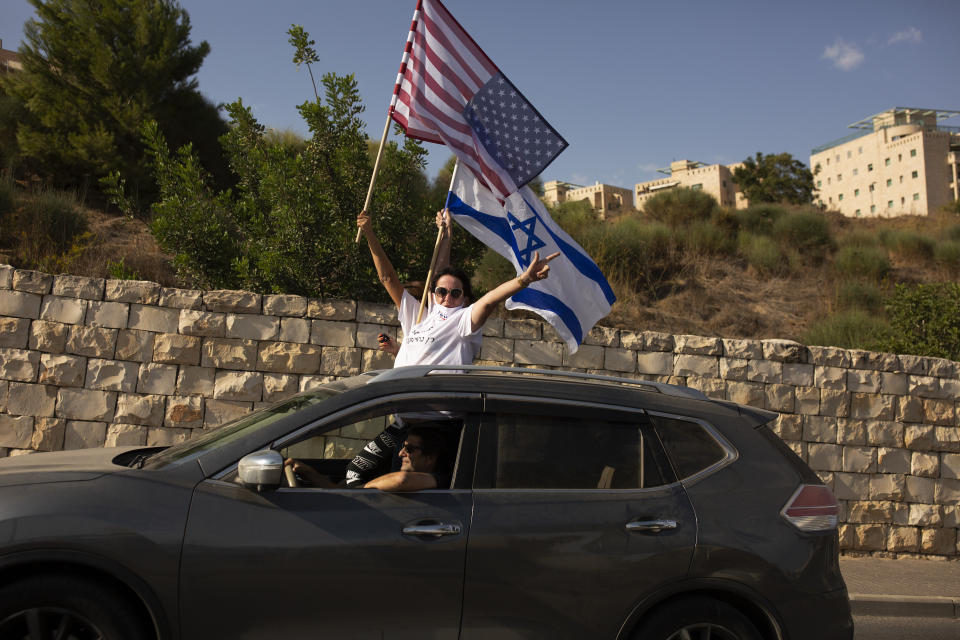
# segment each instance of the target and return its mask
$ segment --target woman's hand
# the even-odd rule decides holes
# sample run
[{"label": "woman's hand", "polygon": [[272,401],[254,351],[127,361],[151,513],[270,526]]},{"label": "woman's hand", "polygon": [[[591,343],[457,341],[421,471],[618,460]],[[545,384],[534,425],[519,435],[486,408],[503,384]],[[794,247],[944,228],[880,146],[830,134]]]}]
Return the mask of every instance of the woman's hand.
[{"label": "woman's hand", "polygon": [[363,210],[357,217],[357,225],[360,230],[366,234],[372,230],[372,226],[370,214]]},{"label": "woman's hand", "polygon": [[450,234],[452,227],[452,217],[450,212],[448,209],[444,209],[437,212],[436,217],[436,224],[439,230],[444,231],[448,234]]},{"label": "woman's hand", "polygon": [[561,255],[559,251],[540,260],[539,252],[534,252],[533,260],[519,278],[525,284],[529,284],[547,278],[550,268],[548,262]]}]

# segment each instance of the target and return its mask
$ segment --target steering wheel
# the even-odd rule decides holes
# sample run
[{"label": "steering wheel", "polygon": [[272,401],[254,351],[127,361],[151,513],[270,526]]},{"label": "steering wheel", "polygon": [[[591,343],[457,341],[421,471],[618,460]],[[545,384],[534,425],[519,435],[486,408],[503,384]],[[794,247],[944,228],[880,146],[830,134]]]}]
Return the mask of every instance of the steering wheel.
[{"label": "steering wheel", "polygon": [[298,488],[301,486],[300,482],[295,473],[292,465],[284,465],[284,471],[287,482],[289,487],[294,488]]}]

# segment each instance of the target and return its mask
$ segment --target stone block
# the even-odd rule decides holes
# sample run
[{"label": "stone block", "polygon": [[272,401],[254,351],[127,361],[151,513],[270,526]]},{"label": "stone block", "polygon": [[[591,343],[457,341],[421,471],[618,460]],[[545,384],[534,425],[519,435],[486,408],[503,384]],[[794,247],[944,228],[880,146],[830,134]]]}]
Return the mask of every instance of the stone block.
[{"label": "stone block", "polygon": [[887,501],[869,501],[852,499],[848,506],[847,521],[853,523],[887,523],[892,522],[894,503]]},{"label": "stone block", "polygon": [[50,353],[62,353],[66,348],[70,326],[65,324],[54,322],[40,320],[36,320],[31,323],[28,343],[29,349]]},{"label": "stone block", "polygon": [[35,351],[15,349],[0,348],[0,379],[24,382],[34,382],[37,378],[41,354]]},{"label": "stone block", "polygon": [[794,387],[789,385],[775,384],[767,384],[765,387],[766,400],[765,405],[767,409],[775,411],[792,413],[795,408],[795,404]]},{"label": "stone block", "polygon": [[924,419],[923,408],[923,404],[920,398],[909,396],[901,396],[898,400],[898,406],[896,420],[903,422],[922,422]]},{"label": "stone block", "polygon": [[847,372],[847,389],[852,392],[869,393],[877,393],[880,391],[881,377],[880,373],[876,371],[862,370],[851,370]]},{"label": "stone block", "polygon": [[203,342],[201,364],[205,367],[211,367],[235,370],[253,370],[257,363],[257,354],[258,350],[257,343],[251,340],[207,338]]},{"label": "stone block", "polygon": [[64,450],[71,450],[91,448],[99,448],[104,446],[106,439],[107,423],[98,421],[84,421],[74,420],[66,422],[64,437]]},{"label": "stone block", "polygon": [[[298,373],[309,374],[314,373],[320,368],[322,354],[327,350],[314,345],[295,343],[273,342],[265,342],[260,345],[256,363],[256,370],[280,373]],[[359,349],[348,349],[350,353],[356,353],[357,364],[359,368]]]},{"label": "stone block", "polygon": [[863,350],[852,349],[847,351],[850,358],[850,363],[849,367],[855,369],[888,370],[892,371],[897,370],[899,364],[895,355]]},{"label": "stone block", "polygon": [[181,311],[180,309],[130,304],[127,328],[150,331],[160,333],[178,333]]},{"label": "stone block", "polygon": [[825,416],[804,416],[803,440],[810,442],[831,443],[836,443],[838,436],[838,422],[837,418]]},{"label": "stone block", "polygon": [[202,367],[182,366],[179,371],[176,389],[177,395],[185,396],[190,395],[195,395],[213,398],[216,369],[211,367]]},{"label": "stone block", "polygon": [[920,549],[921,553],[951,556],[956,556],[957,529],[953,528],[938,528],[934,529],[922,529]]},{"label": "stone block", "polygon": [[927,358],[927,374],[933,376],[940,378],[957,378],[960,374],[960,363],[948,359],[940,358]]},{"label": "stone block", "polygon": [[849,550],[853,549],[856,543],[856,529],[855,525],[840,524],[838,528],[838,536],[840,549],[845,550]]},{"label": "stone block", "polygon": [[940,474],[940,461],[938,453],[929,453],[917,451],[913,451],[911,458],[911,475],[921,477],[937,478]]},{"label": "stone block", "polygon": [[637,362],[638,372],[643,374],[662,375],[669,375],[673,373],[674,355],[672,352],[662,351],[655,351],[651,352],[641,352],[637,353]]},{"label": "stone block", "polygon": [[960,452],[960,427],[935,426],[935,438],[939,445],[940,451],[945,452]]},{"label": "stone block", "polygon": [[[574,354],[569,353],[569,348],[565,347],[563,351],[563,366],[568,367],[582,369],[596,369],[603,368],[606,348],[593,345],[581,345]],[[632,354],[634,359],[636,358],[636,352],[632,350],[624,350]],[[624,359],[625,363],[629,358]]]},{"label": "stone block", "polygon": [[29,343],[31,320],[27,318],[0,317],[0,348],[26,349]]},{"label": "stone block", "polygon": [[652,331],[643,331],[644,349],[649,352],[660,351],[666,351],[673,352],[675,347],[674,337],[670,334]]},{"label": "stone block", "polygon": [[715,356],[701,355],[680,354],[675,357],[673,374],[678,377],[689,376],[711,377],[715,378],[719,377],[719,358]]},{"label": "stone block", "polygon": [[311,330],[310,343],[318,345],[340,347],[353,347],[356,343],[356,327],[353,323],[322,320],[313,320]]},{"label": "stone block", "polygon": [[110,358],[114,356],[118,330],[96,327],[80,326],[70,326],[65,351],[75,355],[102,358]]},{"label": "stone block", "polygon": [[138,330],[125,330],[118,330],[115,353],[115,358],[119,360],[124,360],[138,362],[151,362],[154,350],[154,342],[156,334],[148,331]]},{"label": "stone block", "polygon": [[[798,457],[806,463],[808,458],[807,443],[799,441],[790,441],[785,443],[791,448]],[[829,475],[831,479],[829,485],[832,491],[832,472],[821,472],[821,478],[824,475]]]},{"label": "stone block", "polygon": [[914,553],[918,551],[920,538],[918,528],[906,526],[891,526],[888,534],[886,550],[890,552],[901,553]]},{"label": "stone block", "polygon": [[0,290],[0,316],[17,317],[31,319],[39,319],[42,296],[37,294],[10,290]]},{"label": "stone block", "polygon": [[[365,302],[359,302],[357,306],[356,318],[358,322],[375,324],[398,325],[398,312],[396,306],[391,304],[381,304]],[[425,318],[428,310],[424,310],[424,316]]]},{"label": "stone block", "polygon": [[166,410],[163,421],[163,426],[174,428],[203,428],[204,400],[201,396],[171,396],[166,399]]},{"label": "stone block", "polygon": [[56,387],[48,385],[19,382],[11,382],[8,387],[7,408],[8,413],[14,415],[45,417],[54,417],[57,392]]},{"label": "stone block", "polygon": [[851,393],[850,404],[850,416],[859,419],[892,420],[895,418],[895,396],[875,394]]},{"label": "stone block", "polygon": [[530,319],[504,319],[504,337],[512,339],[540,340],[541,336],[542,323],[536,320]]},{"label": "stone block", "polygon": [[[269,402],[276,402],[287,398],[298,393],[299,383],[298,376],[293,375],[267,373],[263,375],[263,400]],[[369,370],[365,366],[363,370]]]},{"label": "stone block", "polygon": [[594,326],[584,338],[583,344],[587,344],[608,347],[616,347],[619,343],[619,330],[615,328],[598,326]]},{"label": "stone block", "polygon": [[723,351],[723,355],[728,358],[735,359],[759,359],[763,358],[763,343],[758,340],[732,339],[722,339]]},{"label": "stone block", "polygon": [[[514,344],[514,362],[519,364],[561,366],[563,357],[563,345],[559,343],[550,343],[537,340],[529,340],[515,339]],[[619,350],[632,355],[636,357],[634,353],[626,350]],[[621,364],[617,360],[610,360],[614,363]],[[625,356],[624,362],[630,359]],[[609,356],[605,355],[605,360]]]},{"label": "stone block", "polygon": [[[513,352],[514,340],[505,338],[485,338],[482,343],[480,359],[495,362],[501,364],[513,362],[514,356]],[[602,347],[594,347],[594,348],[602,351]]]},{"label": "stone block", "polygon": [[866,421],[867,444],[890,447],[903,447],[904,443],[904,427],[901,423],[894,421]]},{"label": "stone block", "polygon": [[909,425],[905,427],[904,446],[908,449],[915,451],[932,451],[937,449],[936,431],[934,425]]},{"label": "stone block", "polygon": [[62,388],[58,392],[56,410],[56,416],[73,420],[96,421],[112,421],[116,406],[117,392],[84,389]]},{"label": "stone block", "polygon": [[305,316],[307,308],[307,300],[305,297],[296,295],[265,295],[262,300],[263,306],[263,313],[267,315],[278,316]]},{"label": "stone block", "polygon": [[[393,368],[395,360],[393,355],[386,352],[368,350],[364,350],[362,357],[362,371],[384,370]],[[498,362],[490,362],[494,366],[502,364]]]},{"label": "stone block", "polygon": [[909,513],[908,524],[915,526],[933,526],[938,527],[942,525],[942,518],[941,507],[938,505],[913,503],[909,505]]},{"label": "stone block", "polygon": [[795,412],[806,415],[818,415],[820,412],[820,407],[821,389],[814,387],[796,387],[795,392]]},{"label": "stone block", "polygon": [[908,374],[927,375],[929,370],[928,358],[912,355],[902,354],[897,357],[900,365],[899,369]]},{"label": "stone block", "polygon": [[128,393],[133,392],[137,386],[140,364],[132,362],[91,358],[87,364],[86,381],[85,386],[90,389],[95,389],[103,391],[118,391]]},{"label": "stone block", "polygon": [[726,387],[726,399],[739,404],[747,405],[762,408],[765,402],[765,391],[762,383],[732,381],[728,381]]},{"label": "stone block", "polygon": [[275,340],[279,334],[280,320],[278,316],[269,316],[227,313],[226,318],[226,337],[256,340]]},{"label": "stone block", "polygon": [[933,504],[935,501],[937,486],[937,482],[933,479],[916,477],[907,475],[905,479],[905,491],[904,498],[906,502],[911,503]]},{"label": "stone block", "polygon": [[877,471],[876,453],[876,448],[868,447],[843,446],[842,465],[843,471],[857,474],[874,473]]},{"label": "stone block", "polygon": [[754,381],[772,383],[780,383],[782,379],[782,363],[768,360],[749,360],[747,366],[747,380]]},{"label": "stone block", "polygon": [[314,299],[308,299],[306,316],[310,318],[319,318],[334,321],[351,321],[356,319],[357,313],[357,305],[355,301],[346,300],[326,299],[322,300]]},{"label": "stone block", "polygon": [[642,332],[621,329],[620,334],[620,347],[637,351],[644,351],[644,341]]},{"label": "stone block", "polygon": [[869,480],[869,496],[871,500],[883,500],[902,501],[904,497],[905,487],[905,476],[901,474],[882,473],[871,476]]},{"label": "stone block", "polygon": [[675,343],[674,352],[680,354],[687,354],[707,356],[719,356],[724,354],[723,341],[719,338],[707,337],[692,335],[678,335],[673,338]]},{"label": "stone block", "polygon": [[854,548],[859,551],[881,551],[885,548],[886,542],[886,532],[883,524],[866,524],[864,525],[855,525],[855,537]]},{"label": "stone block", "polygon": [[158,363],[171,364],[196,365],[200,364],[202,341],[201,337],[176,334],[157,334],[154,343],[153,361]]},{"label": "stone block", "polygon": [[960,454],[948,453],[941,453],[941,475],[943,478],[960,479]]},{"label": "stone block", "polygon": [[202,308],[202,291],[177,288],[169,288],[163,287],[160,291],[158,304],[162,307],[196,310]]},{"label": "stone block", "polygon": [[782,379],[783,383],[801,387],[812,387],[814,379],[814,366],[809,364],[797,363],[784,363],[782,366]]},{"label": "stone block", "polygon": [[924,422],[941,425],[955,425],[955,403],[953,399],[950,400],[922,399]]},{"label": "stone block", "polygon": [[104,299],[107,301],[133,303],[144,305],[152,305],[157,303],[159,299],[160,285],[156,283],[147,281],[123,280],[108,279],[106,282]]},{"label": "stone block", "polygon": [[482,336],[487,337],[504,337],[504,319],[500,318],[489,318],[483,326],[482,329]]},{"label": "stone block", "polygon": [[908,394],[913,396],[931,398],[939,398],[943,397],[940,384],[939,379],[931,376],[909,375],[907,378]]},{"label": "stone block", "polygon": [[140,425],[110,424],[107,429],[104,446],[109,447],[132,446],[142,446],[146,444],[147,428]]},{"label": "stone block", "polygon": [[94,301],[89,303],[84,321],[86,325],[110,328],[122,329],[126,329],[129,315],[129,303]]},{"label": "stone block", "polygon": [[362,357],[360,349],[347,347],[323,347],[321,353],[319,373],[341,376],[350,376],[357,375],[360,371],[361,359]]},{"label": "stone block", "polygon": [[140,364],[139,379],[136,390],[140,394],[172,395],[176,392],[177,366],[173,365],[150,363]]},{"label": "stone block", "polygon": [[263,394],[263,383],[262,374],[254,372],[219,371],[216,376],[214,390],[214,399],[258,402],[262,400]]},{"label": "stone block", "polygon": [[66,420],[53,418],[37,418],[35,421],[30,448],[39,451],[58,451],[63,449],[65,436]]},{"label": "stone block", "polygon": [[826,389],[846,391],[846,370],[838,367],[822,366],[818,365],[814,367],[814,386]]},{"label": "stone block", "polygon": [[11,265],[0,264],[0,289],[11,289],[12,284],[14,269]]},{"label": "stone block", "polygon": [[808,359],[807,347],[801,344],[791,340],[775,339],[762,340],[764,359],[782,363],[806,363]]},{"label": "stone block", "polygon": [[396,339],[396,328],[385,325],[364,323],[356,325],[356,346],[369,349],[379,349],[379,334],[382,333],[392,338]]},{"label": "stone block", "polygon": [[252,402],[246,402],[210,399],[204,399],[204,428],[213,428],[246,415],[252,411]]},{"label": "stone block", "polygon": [[47,294],[51,291],[53,279],[52,275],[40,271],[21,269],[15,269],[13,276],[12,287],[14,290],[36,294]]},{"label": "stone block", "polygon": [[836,444],[816,443],[808,443],[808,465],[814,470],[821,471],[838,471],[842,470],[842,447]]},{"label": "stone block", "polygon": [[23,449],[30,448],[33,436],[35,417],[31,416],[14,416],[6,414],[0,414],[0,447],[8,448]]},{"label": "stone block", "polygon": [[148,426],[162,426],[164,418],[165,397],[160,395],[120,394],[117,401],[117,410],[113,421],[122,424],[132,424]]},{"label": "stone block", "polygon": [[882,473],[903,474],[908,474],[910,471],[911,459],[911,452],[898,448],[878,447],[877,451],[878,461],[878,471]]},{"label": "stone block", "polygon": [[[632,373],[637,371],[637,353],[631,350],[612,347],[603,348],[603,368],[608,370],[620,373]],[[517,352],[518,362],[523,362],[519,359],[520,351],[518,346]],[[542,364],[554,364],[553,361]]]},{"label": "stone block", "polygon": [[721,400],[726,400],[726,384],[723,380],[715,378],[707,378],[695,376],[689,376],[686,383],[689,388],[701,391],[705,395],[710,398]]},{"label": "stone block", "polygon": [[801,440],[803,436],[803,417],[799,415],[780,415],[775,420],[770,423],[771,429],[782,439],[796,441]]},{"label": "stone block", "polygon": [[304,343],[308,343],[310,336],[310,320],[302,318],[284,317],[281,320],[279,340],[283,342]]},{"label": "stone block", "polygon": [[194,430],[190,429],[162,428],[148,428],[146,446],[171,446],[185,442],[191,438]]},{"label": "stone block", "polygon": [[306,375],[300,377],[300,390],[301,392],[315,389],[337,379],[336,376]]},{"label": "stone block", "polygon": [[211,337],[224,337],[226,333],[226,314],[184,309],[179,312],[178,329],[179,333],[185,335]]},{"label": "stone block", "polygon": [[960,501],[960,480],[944,478],[936,483],[934,492],[935,502],[942,505],[952,505],[959,509]]},{"label": "stone block", "polygon": [[261,310],[261,295],[252,292],[236,290],[213,290],[203,292],[203,303],[206,310],[215,312],[259,314]]},{"label": "stone block", "polygon": [[748,360],[739,358],[721,357],[719,360],[719,376],[726,380],[747,381]]},{"label": "stone block", "polygon": [[838,367],[849,368],[850,364],[850,357],[847,350],[834,347],[811,346],[807,348],[808,350],[808,362],[812,364],[827,367]]},{"label": "stone block", "polygon": [[837,418],[837,443],[847,445],[863,445],[867,444],[867,427],[865,423],[861,421],[842,418]]},{"label": "stone block", "polygon": [[58,322],[72,325],[83,324],[85,315],[87,310],[88,301],[80,299],[48,295],[44,297],[41,307],[39,319],[52,322]]},{"label": "stone block", "polygon": [[960,397],[960,380],[943,378],[938,378],[941,389],[942,397],[947,399]]},{"label": "stone block", "polygon": [[906,395],[907,391],[907,375],[903,373],[880,372],[881,384],[881,391],[886,394],[899,395]]}]

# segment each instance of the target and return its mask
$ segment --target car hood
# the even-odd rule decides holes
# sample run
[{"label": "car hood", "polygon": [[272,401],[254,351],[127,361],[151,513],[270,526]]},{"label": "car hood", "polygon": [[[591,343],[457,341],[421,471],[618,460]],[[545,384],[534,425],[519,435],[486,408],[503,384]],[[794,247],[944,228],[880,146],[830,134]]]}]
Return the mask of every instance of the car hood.
[{"label": "car hood", "polygon": [[0,459],[0,486],[57,482],[90,480],[106,474],[124,470],[129,468],[113,462],[118,455],[141,447],[122,447],[120,448],[100,448],[32,454]]}]

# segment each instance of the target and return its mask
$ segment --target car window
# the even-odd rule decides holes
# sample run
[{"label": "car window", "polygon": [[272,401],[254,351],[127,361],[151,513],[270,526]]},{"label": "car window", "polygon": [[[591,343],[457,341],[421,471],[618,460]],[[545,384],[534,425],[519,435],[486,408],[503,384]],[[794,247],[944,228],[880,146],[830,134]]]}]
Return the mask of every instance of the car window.
[{"label": "car window", "polygon": [[654,425],[679,479],[687,478],[723,460],[727,454],[725,450],[709,432],[699,423],[689,420],[658,416],[650,416]]},{"label": "car window", "polygon": [[504,413],[496,417],[498,429],[494,486],[498,488],[541,489],[637,489],[660,485],[663,481],[652,452],[649,434],[639,423],[587,420],[582,418]]},{"label": "car window", "polygon": [[282,449],[281,452],[285,457],[324,460],[352,459],[365,445],[383,431],[390,422],[390,416],[386,415],[372,417],[310,437]]}]

